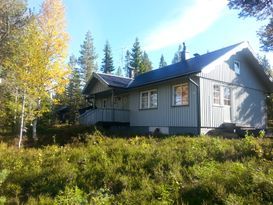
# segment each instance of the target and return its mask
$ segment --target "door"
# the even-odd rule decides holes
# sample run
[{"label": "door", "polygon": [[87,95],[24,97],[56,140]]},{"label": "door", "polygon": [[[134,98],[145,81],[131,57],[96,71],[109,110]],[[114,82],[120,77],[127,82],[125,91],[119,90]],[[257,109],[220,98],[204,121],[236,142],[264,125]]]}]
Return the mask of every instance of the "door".
[{"label": "door", "polygon": [[231,122],[231,105],[232,107],[231,100],[231,88],[229,87],[223,87],[223,99],[224,103],[223,101],[224,106],[223,108],[224,122]]}]

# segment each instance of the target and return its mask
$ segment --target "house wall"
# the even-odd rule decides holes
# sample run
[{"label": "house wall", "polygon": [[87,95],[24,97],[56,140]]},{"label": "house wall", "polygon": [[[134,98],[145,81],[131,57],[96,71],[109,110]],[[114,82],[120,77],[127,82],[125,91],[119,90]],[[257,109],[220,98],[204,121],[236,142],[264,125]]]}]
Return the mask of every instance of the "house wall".
[{"label": "house wall", "polygon": [[[149,129],[158,127],[164,130],[170,134],[181,133],[197,133],[197,90],[195,86],[186,79],[181,78],[176,80],[167,82],[163,84],[144,87],[130,92],[129,104],[130,114],[130,125],[136,129],[144,131],[149,131]],[[189,82],[189,106],[172,106],[172,86],[184,82]],[[158,108],[152,109],[140,110],[140,91],[150,90],[153,89],[158,89]]]},{"label": "house wall", "polygon": [[[242,57],[242,53],[238,53],[226,61],[210,65],[210,68],[205,68],[203,72],[199,74],[200,80],[201,127],[206,128],[213,128],[218,127],[225,122],[226,116],[225,106],[213,106],[213,85],[217,84],[230,87],[232,92],[231,103],[231,122],[236,123],[243,126],[259,128],[265,128],[266,124],[266,110],[264,88],[261,81],[258,79],[256,74],[252,68],[248,65],[246,60]],[[240,75],[236,74],[233,69],[233,64],[234,60],[239,60],[240,64]],[[206,71],[210,69],[210,73]]]},{"label": "house wall", "polygon": [[91,86],[90,94],[94,94],[99,93],[110,90],[110,88],[103,84],[98,80],[97,79],[92,87]]}]

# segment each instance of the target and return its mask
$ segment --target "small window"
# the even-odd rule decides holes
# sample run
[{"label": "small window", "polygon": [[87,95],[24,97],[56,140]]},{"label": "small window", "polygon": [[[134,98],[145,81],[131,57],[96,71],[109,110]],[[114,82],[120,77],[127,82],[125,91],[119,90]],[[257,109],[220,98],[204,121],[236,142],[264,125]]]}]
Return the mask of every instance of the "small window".
[{"label": "small window", "polygon": [[190,104],[189,103],[189,90],[188,83],[186,83],[182,84],[173,86],[173,106],[186,105]]},{"label": "small window", "polygon": [[234,70],[236,74],[240,74],[240,62],[238,61],[234,61]]},{"label": "small window", "polygon": [[213,103],[216,105],[220,105],[221,103],[221,92],[220,85],[214,85],[213,88]]},{"label": "small window", "polygon": [[158,104],[157,99],[157,90],[151,90],[149,91],[145,91],[140,93],[140,109],[144,109],[157,108]]},{"label": "small window", "polygon": [[224,105],[229,105],[230,107],[231,103],[231,89],[227,87],[224,87]]}]

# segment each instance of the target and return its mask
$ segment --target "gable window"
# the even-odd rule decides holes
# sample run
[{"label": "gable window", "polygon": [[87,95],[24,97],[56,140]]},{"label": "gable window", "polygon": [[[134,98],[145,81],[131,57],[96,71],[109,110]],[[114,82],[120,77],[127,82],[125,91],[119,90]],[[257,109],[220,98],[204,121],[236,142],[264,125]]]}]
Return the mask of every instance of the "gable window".
[{"label": "gable window", "polygon": [[172,96],[173,100],[172,99],[173,103],[173,106],[186,105],[190,104],[189,103],[189,88],[188,83],[183,83],[185,84],[174,85],[173,87],[172,94],[173,92]]},{"label": "gable window", "polygon": [[157,90],[150,90],[148,91],[144,91],[140,93],[140,109],[146,109],[157,108],[158,105],[157,100]]},{"label": "gable window", "polygon": [[238,61],[234,61],[234,63],[233,67],[236,74],[240,74],[240,62]]},{"label": "gable window", "polygon": [[229,87],[224,87],[224,105],[229,105],[230,107],[231,103],[231,91]]},{"label": "gable window", "polygon": [[221,90],[220,85],[214,85],[213,88],[213,103],[216,105],[220,105],[221,103]]}]

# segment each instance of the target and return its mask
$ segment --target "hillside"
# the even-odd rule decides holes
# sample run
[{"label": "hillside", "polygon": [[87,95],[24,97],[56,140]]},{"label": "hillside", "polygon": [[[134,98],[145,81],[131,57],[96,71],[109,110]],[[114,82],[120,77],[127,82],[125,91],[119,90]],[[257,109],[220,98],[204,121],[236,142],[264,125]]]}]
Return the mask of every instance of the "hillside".
[{"label": "hillside", "polygon": [[104,137],[99,131],[92,134],[84,136],[88,138],[85,143],[69,144],[65,146],[52,145],[41,148],[27,148],[19,150],[4,143],[0,144],[0,192],[1,200],[11,204],[19,203],[24,204],[103,204],[273,204],[273,141],[269,139],[247,137],[240,140],[235,140],[206,137],[175,137],[163,138],[135,137],[126,139]]}]

